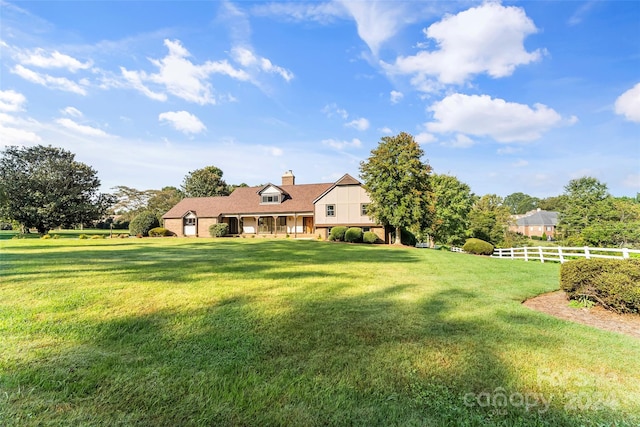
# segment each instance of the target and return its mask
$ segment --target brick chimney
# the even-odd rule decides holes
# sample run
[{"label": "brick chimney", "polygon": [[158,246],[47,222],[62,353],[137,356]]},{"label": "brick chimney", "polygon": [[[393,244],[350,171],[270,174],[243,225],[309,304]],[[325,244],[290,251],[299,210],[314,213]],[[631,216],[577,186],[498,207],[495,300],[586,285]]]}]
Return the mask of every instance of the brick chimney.
[{"label": "brick chimney", "polygon": [[282,177],[282,185],[295,185],[295,177],[293,174],[292,170],[288,170],[290,171],[285,172]]}]

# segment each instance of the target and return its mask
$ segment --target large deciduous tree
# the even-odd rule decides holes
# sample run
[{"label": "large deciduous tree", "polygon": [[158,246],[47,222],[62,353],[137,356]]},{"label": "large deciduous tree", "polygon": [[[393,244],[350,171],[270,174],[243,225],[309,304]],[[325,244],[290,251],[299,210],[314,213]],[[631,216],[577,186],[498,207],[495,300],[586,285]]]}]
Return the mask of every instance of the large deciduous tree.
[{"label": "large deciduous tree", "polygon": [[509,195],[504,198],[503,204],[509,208],[511,214],[515,215],[518,214],[524,214],[537,208],[538,206],[539,199],[536,198],[524,193],[520,192],[516,192]]},{"label": "large deciduous tree", "polygon": [[384,136],[376,149],[372,150],[368,159],[360,163],[360,170],[364,188],[368,193],[371,199],[368,209],[368,215],[383,224],[392,226],[395,230],[396,244],[401,244],[401,228],[417,231],[426,231],[432,219],[433,213],[432,192],[430,186],[429,178],[432,168],[422,160],[424,153],[412,135],[403,132],[393,137]]},{"label": "large deciduous tree", "polygon": [[478,238],[496,245],[503,241],[506,235],[508,229],[510,217],[509,208],[504,206],[502,198],[494,194],[486,194],[476,201],[469,215],[469,229],[468,233],[470,237]]},{"label": "large deciduous tree", "polygon": [[457,245],[463,245],[465,238],[465,234],[468,228],[468,217],[476,198],[468,185],[460,181],[454,176],[434,174],[430,179],[434,195],[434,218],[429,228],[429,232],[432,239],[435,242]]},{"label": "large deciduous tree", "polygon": [[560,212],[558,228],[565,239],[580,234],[585,228],[596,223],[609,220],[613,209],[612,202],[613,200],[608,191],[607,185],[592,177],[582,177],[582,178],[571,180],[565,187],[565,195],[567,202]]},{"label": "large deciduous tree", "polygon": [[100,182],[94,169],[83,163],[75,161],[75,155],[63,149],[50,146],[37,145],[32,147],[7,147],[0,158],[0,206],[3,216],[17,221],[27,228],[35,227],[41,235],[56,227],[68,227],[78,224],[82,224],[99,219],[113,202],[113,198],[109,195],[99,193]]},{"label": "large deciduous tree", "polygon": [[185,177],[181,188],[186,197],[199,197],[222,196],[229,194],[229,187],[222,178],[223,174],[222,170],[214,166],[208,166],[201,169],[189,172]]}]

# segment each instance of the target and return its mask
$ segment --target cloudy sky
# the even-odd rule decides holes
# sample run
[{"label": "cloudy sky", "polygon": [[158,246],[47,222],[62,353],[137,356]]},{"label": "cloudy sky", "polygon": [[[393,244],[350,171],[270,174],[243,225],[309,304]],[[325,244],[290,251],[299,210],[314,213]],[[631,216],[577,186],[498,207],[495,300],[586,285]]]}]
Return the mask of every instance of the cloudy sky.
[{"label": "cloudy sky", "polygon": [[383,137],[404,131],[415,135],[435,172],[456,175],[478,194],[495,193],[503,196],[519,191],[540,197],[560,194],[569,180],[589,174],[608,184],[612,195],[635,195],[640,189],[640,1],[526,1],[520,2],[386,1],[240,2],[222,1],[0,1],[0,146],[46,144],[66,148],[97,170],[105,191],[119,184],[144,190],[180,185],[187,172],[213,164],[222,169],[227,183],[278,183],[283,172],[292,169],[298,183],[331,182],[348,172],[357,178],[360,164]]}]

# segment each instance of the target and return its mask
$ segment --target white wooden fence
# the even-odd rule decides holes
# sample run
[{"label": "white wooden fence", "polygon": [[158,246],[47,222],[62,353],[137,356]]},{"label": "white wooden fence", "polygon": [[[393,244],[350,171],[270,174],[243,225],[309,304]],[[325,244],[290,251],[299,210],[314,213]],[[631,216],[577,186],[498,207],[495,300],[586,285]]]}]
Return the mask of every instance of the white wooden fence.
[{"label": "white wooden fence", "polygon": [[495,249],[491,257],[497,258],[520,259],[545,262],[546,261],[558,262],[563,263],[569,260],[579,258],[584,258],[588,259],[595,258],[626,259],[630,257],[630,254],[640,254],[640,250],[636,250],[625,248],[603,248],[581,247],[521,247],[517,248],[511,248]]}]

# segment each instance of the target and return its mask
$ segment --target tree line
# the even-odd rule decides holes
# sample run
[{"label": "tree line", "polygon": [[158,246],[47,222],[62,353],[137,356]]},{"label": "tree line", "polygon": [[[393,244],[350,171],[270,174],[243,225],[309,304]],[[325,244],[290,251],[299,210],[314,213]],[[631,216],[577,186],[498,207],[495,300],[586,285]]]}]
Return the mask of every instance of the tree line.
[{"label": "tree line", "polygon": [[[467,238],[477,238],[502,247],[525,244],[529,239],[508,230],[515,214],[522,214],[539,208],[559,212],[559,219],[556,235],[564,245],[629,246],[640,245],[640,195],[633,197],[611,197],[605,184],[592,177],[584,177],[569,181],[561,195],[540,199],[518,191],[503,198],[495,194],[475,195],[467,184],[450,175],[433,173],[432,168],[424,158],[425,154],[412,135],[403,132],[395,136],[385,136],[360,165],[360,177],[372,201],[368,207],[368,215],[393,230],[395,236],[401,236],[404,230],[414,234],[418,240],[445,245],[462,245]],[[159,224],[163,214],[185,197],[227,196],[236,188],[248,184],[230,185],[223,180],[223,171],[214,165],[188,172],[179,188],[171,186],[156,190],[140,190],[122,185],[113,188],[111,193],[99,193],[100,182],[94,169],[76,160],[74,154],[61,148],[40,145],[31,147],[7,147],[0,158],[0,225],[36,229],[41,235],[56,227],[68,228],[84,224],[101,227],[128,228],[128,224],[140,215],[156,218]]]}]

